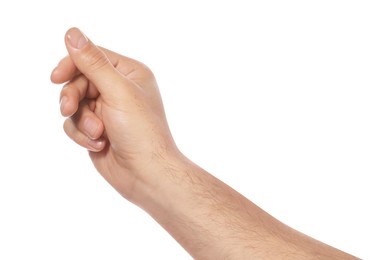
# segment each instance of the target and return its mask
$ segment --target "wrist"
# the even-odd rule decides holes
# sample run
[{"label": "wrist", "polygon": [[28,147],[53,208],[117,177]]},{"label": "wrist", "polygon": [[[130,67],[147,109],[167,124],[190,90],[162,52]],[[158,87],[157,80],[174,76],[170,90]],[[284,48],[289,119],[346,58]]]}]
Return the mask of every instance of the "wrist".
[{"label": "wrist", "polygon": [[133,203],[151,214],[152,208],[156,208],[160,207],[159,203],[163,203],[164,200],[166,204],[168,204],[167,197],[166,199],[168,193],[172,194],[172,189],[177,187],[177,185],[181,183],[181,180],[185,178],[184,173],[192,164],[190,160],[185,157],[178,149],[164,152],[159,155],[153,155],[150,162],[142,163],[140,169],[137,169],[135,173],[136,177],[136,182],[132,191],[132,196],[128,199]]},{"label": "wrist", "polygon": [[[146,188],[140,194],[140,198],[133,203],[140,207],[150,215],[186,249],[192,255],[203,259],[211,251],[215,251],[215,258],[221,251],[216,250],[218,246],[222,247],[221,238],[230,238],[235,244],[239,242],[234,236],[233,229],[225,228],[223,226],[230,226],[233,218],[233,214],[229,214],[229,207],[234,210],[236,215],[240,215],[241,203],[241,195],[211,175],[182,155],[177,155],[171,158],[166,158],[156,176],[158,181],[142,186]],[[232,203],[233,199],[237,199],[238,203]],[[219,215],[220,211],[224,213]]]}]

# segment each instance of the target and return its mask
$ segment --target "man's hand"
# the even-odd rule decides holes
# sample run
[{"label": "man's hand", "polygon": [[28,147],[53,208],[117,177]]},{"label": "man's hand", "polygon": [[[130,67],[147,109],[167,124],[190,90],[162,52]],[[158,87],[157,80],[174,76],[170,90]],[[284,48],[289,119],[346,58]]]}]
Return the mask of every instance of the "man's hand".
[{"label": "man's hand", "polygon": [[139,187],[141,182],[154,182],[159,178],[152,173],[160,158],[164,158],[177,150],[170,133],[155,78],[150,70],[142,63],[96,46],[76,28],[72,28],[66,33],[65,42],[69,55],[62,59],[50,76],[53,83],[63,83],[67,82],[61,92],[60,103],[62,115],[66,116],[64,127],[66,134],[77,143],[89,150],[92,161],[97,169],[121,194],[130,199],[134,199],[135,187]]}]

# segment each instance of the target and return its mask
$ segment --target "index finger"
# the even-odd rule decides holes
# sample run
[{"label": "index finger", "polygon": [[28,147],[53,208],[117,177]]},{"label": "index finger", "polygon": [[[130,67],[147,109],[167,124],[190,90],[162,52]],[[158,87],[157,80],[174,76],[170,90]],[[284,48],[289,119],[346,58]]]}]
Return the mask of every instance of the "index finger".
[{"label": "index finger", "polygon": [[66,82],[73,79],[75,77],[80,74],[80,73],[70,57],[67,54],[67,56],[63,58],[52,72],[50,78],[53,83],[57,83],[58,84]]}]

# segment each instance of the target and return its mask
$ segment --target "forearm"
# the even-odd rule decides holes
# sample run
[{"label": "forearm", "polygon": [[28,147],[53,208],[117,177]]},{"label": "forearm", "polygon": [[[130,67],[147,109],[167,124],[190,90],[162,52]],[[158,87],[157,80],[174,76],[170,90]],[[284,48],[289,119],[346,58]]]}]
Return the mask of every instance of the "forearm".
[{"label": "forearm", "polygon": [[304,235],[288,227],[271,216],[234,190],[185,158],[175,160],[171,159],[171,163],[163,164],[160,180],[155,187],[151,187],[137,204],[146,211],[161,225],[196,259],[271,259],[352,259],[353,257]]}]

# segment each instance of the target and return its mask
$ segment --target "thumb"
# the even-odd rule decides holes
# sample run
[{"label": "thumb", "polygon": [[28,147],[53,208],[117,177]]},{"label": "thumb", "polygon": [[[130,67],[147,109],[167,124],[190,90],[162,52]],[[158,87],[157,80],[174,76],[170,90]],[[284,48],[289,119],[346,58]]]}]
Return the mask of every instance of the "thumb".
[{"label": "thumb", "polygon": [[78,70],[88,78],[96,87],[103,96],[110,97],[114,97],[119,89],[119,83],[122,79],[122,76],[115,68],[104,53],[95,45],[77,28],[71,28],[66,32],[65,39],[65,43],[70,57]]}]

